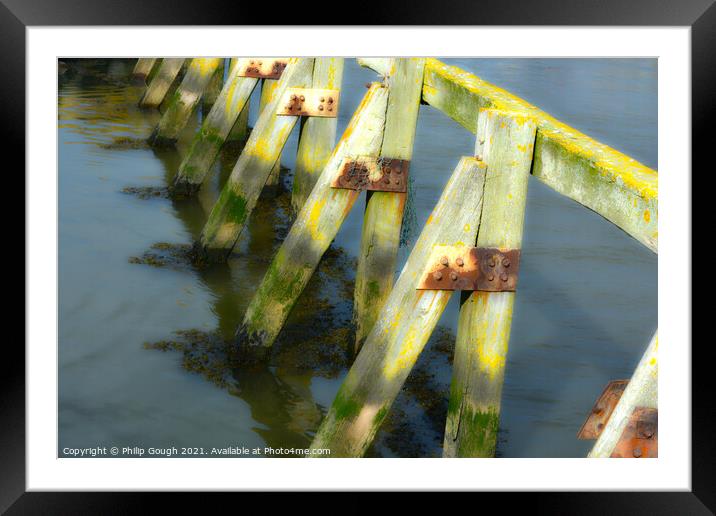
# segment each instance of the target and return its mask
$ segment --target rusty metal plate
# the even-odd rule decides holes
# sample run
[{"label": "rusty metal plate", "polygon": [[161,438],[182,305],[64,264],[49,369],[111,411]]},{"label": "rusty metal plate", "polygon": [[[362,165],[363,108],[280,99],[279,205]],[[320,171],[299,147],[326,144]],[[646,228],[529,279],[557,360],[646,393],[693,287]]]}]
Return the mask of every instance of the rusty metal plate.
[{"label": "rusty metal plate", "polygon": [[589,415],[580,429],[577,435],[578,439],[597,439],[606,425],[612,413],[623,393],[629,381],[627,380],[616,380],[610,382],[605,388],[595,403]]},{"label": "rusty metal plate", "polygon": [[338,173],[331,183],[331,187],[358,190],[364,190],[394,192],[407,192],[407,186],[410,161],[383,157],[379,158],[367,157],[359,157],[352,159],[345,158],[339,167]]},{"label": "rusty metal plate", "polygon": [[435,246],[432,252],[417,288],[419,290],[458,290],[495,292],[506,291],[515,291],[517,282],[520,262],[520,250],[501,250],[497,248],[489,248],[442,246]]},{"label": "rusty metal plate", "polygon": [[245,58],[240,61],[238,75],[242,77],[246,77],[266,79],[279,79],[288,63],[288,58],[282,58],[278,59],[272,58]]},{"label": "rusty metal plate", "polygon": [[624,430],[611,455],[612,458],[658,458],[658,410],[653,408],[637,407],[632,414]]},{"label": "rusty metal plate", "polygon": [[277,111],[277,115],[292,116],[306,116],[334,118],[337,116],[340,92],[339,90],[325,89],[301,88],[288,88],[278,105]]}]

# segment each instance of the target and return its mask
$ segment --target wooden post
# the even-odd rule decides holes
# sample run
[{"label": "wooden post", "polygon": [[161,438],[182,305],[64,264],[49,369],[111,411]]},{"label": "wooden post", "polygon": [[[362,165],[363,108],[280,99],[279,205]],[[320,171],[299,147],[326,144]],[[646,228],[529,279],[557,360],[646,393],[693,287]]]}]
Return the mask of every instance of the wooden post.
[{"label": "wooden post", "polygon": [[143,108],[153,108],[157,107],[161,104],[180,71],[184,63],[185,59],[181,58],[164,58],[161,63],[158,71],[150,83],[139,102],[139,106]]},{"label": "wooden post", "polygon": [[275,98],[264,108],[253,130],[202,231],[200,241],[197,245],[197,252],[200,259],[223,260],[228,256],[240,235],[249,216],[288,137],[298,118],[294,116],[276,116],[280,99],[289,87],[304,87],[310,83],[313,69],[313,59],[303,58],[293,58],[284,70],[276,90]]},{"label": "wooden post", "polygon": [[222,58],[219,65],[216,69],[213,76],[210,80],[202,97],[202,113],[209,113],[214,104],[217,100],[220,93],[223,87],[224,79],[225,58]]},{"label": "wooden post", "polygon": [[[401,226],[407,193],[368,191],[367,195],[360,250],[356,275],[354,302],[354,320],[356,331],[354,352],[357,354],[380,313],[393,285],[396,259],[400,242]],[[389,93],[385,131],[380,157],[406,160],[411,160],[422,89],[424,62],[423,58],[412,59],[398,58],[393,61],[388,77]]]},{"label": "wooden post", "polygon": [[376,83],[369,89],[340,140],[286,238],[280,247],[247,310],[242,324],[236,333],[241,359],[248,363],[263,360],[268,354],[288,315],[308,282],[324,253],[334,238],[360,193],[356,190],[332,188],[330,184],[337,173],[344,158],[362,156],[377,157],[382,141],[387,101],[387,89]]},{"label": "wooden post", "polygon": [[221,58],[193,58],[187,73],[179,87],[174,94],[164,114],[149,139],[151,145],[160,146],[173,145],[176,141],[180,132],[186,125],[221,61]]},{"label": "wooden post", "polygon": [[[271,79],[263,79],[262,84],[259,108],[260,114],[274,99],[278,84],[279,81]],[[279,153],[276,161],[266,182],[265,187],[275,188],[279,183],[280,179],[281,159],[281,153]]]},{"label": "wooden post", "polygon": [[209,170],[213,164],[230,132],[235,125],[241,113],[245,111],[248,100],[257,84],[259,79],[238,76],[238,67],[233,67],[226,83],[213,107],[204,121],[179,169],[173,184],[173,193],[181,195],[192,195],[199,189]]},{"label": "wooden post", "polygon": [[424,290],[416,289],[434,246],[439,245],[471,245],[475,240],[479,224],[486,166],[475,158],[463,157],[450,178],[440,198],[428,220],[362,349],[341,386],[329,411],[317,432],[311,449],[328,448],[332,450],[331,457],[359,457],[365,453],[449,301],[452,291]]},{"label": "wooden post", "polygon": [[[250,96],[246,102],[227,138],[227,141],[234,142],[238,142],[243,145],[249,137],[249,128],[248,126],[250,110]],[[231,77],[234,66],[239,62],[239,58],[233,57],[230,62],[230,68],[229,77]]]},{"label": "wooden post", "polygon": [[[515,292],[495,292],[475,291],[462,296],[443,451],[443,457],[494,457],[506,358],[510,333]],[[494,110],[481,110],[478,117],[476,155],[481,156],[487,166],[482,215],[477,239],[477,247],[491,247],[509,250],[521,248],[526,197],[535,139],[536,127],[535,121],[522,115]]]},{"label": "wooden post", "polygon": [[653,408],[658,408],[658,331],[652,338],[633,375],[598,439],[587,457],[599,458],[610,457],[625,428],[632,413],[636,407]]},{"label": "wooden post", "polygon": [[157,60],[156,58],[139,58],[133,70],[132,75],[137,78],[146,79],[155,65]]},{"label": "wooden post", "polygon": [[[331,155],[335,143],[337,124],[337,118],[306,117],[302,120],[300,136],[294,172],[291,203],[294,213],[298,213],[302,207]],[[335,89],[340,90],[342,81],[344,62],[344,58],[317,58],[314,65],[313,87],[323,89]]]}]

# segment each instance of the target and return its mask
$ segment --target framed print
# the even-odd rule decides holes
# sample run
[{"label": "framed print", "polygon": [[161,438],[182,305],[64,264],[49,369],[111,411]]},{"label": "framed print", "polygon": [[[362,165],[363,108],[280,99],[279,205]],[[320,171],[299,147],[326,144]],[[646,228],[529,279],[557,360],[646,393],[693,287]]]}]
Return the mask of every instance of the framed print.
[{"label": "framed print", "polygon": [[26,168],[26,350],[8,346],[3,378],[2,510],[19,513],[136,510],[150,491],[527,491],[542,512],[589,513],[706,514],[713,512],[713,447],[708,429],[708,362],[691,343],[691,171],[711,139],[716,9],[711,2],[606,4],[553,2],[429,6],[397,16],[390,2],[323,25],[295,25],[253,5],[123,2],[122,8],[102,2],[4,2],[2,7],[6,156],[21,155]]}]

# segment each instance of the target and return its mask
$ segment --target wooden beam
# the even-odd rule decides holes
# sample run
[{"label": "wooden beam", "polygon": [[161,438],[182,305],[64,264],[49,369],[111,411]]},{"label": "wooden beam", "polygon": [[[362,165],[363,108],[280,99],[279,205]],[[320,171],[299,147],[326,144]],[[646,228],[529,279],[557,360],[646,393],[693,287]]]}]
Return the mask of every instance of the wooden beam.
[{"label": "wooden beam", "polygon": [[[227,141],[234,142],[239,142],[243,145],[247,141],[249,134],[249,128],[248,124],[249,120],[251,98],[249,97],[244,107],[240,113],[227,138]],[[234,66],[239,62],[239,58],[233,57],[230,62],[230,74]]]},{"label": "wooden beam", "polygon": [[[447,65],[436,59],[427,59],[423,87],[423,101],[442,111],[475,134],[476,113],[482,108],[492,108],[521,113],[536,120],[538,125],[532,175],[558,192],[591,209],[619,227],[654,252],[658,250],[658,173],[626,155],[596,141],[510,93],[456,67]],[[389,64],[387,59],[359,59],[360,64],[371,68],[384,75]]]},{"label": "wooden beam", "polygon": [[416,287],[435,245],[471,245],[475,242],[480,218],[486,166],[473,158],[463,157],[454,171],[412,251],[378,319],[338,392],[311,445],[311,449],[327,448],[331,450],[331,457],[358,457],[363,455],[374,437],[449,301],[452,291],[417,290]]},{"label": "wooden beam", "polygon": [[224,260],[232,250],[246,223],[291,131],[297,122],[298,116],[276,116],[278,104],[285,91],[290,87],[302,87],[310,84],[313,68],[313,58],[295,58],[290,60],[278,84],[275,97],[263,110],[251,134],[204,227],[196,249],[199,259]]},{"label": "wooden beam", "polygon": [[[401,227],[406,199],[406,192],[367,192],[356,278],[354,300],[354,321],[356,329],[354,354],[358,352],[378,317],[393,286],[396,260],[400,242]],[[424,64],[424,58],[395,58],[387,77],[389,99],[387,108],[385,132],[380,157],[406,160],[411,160],[420,103]]]},{"label": "wooden beam", "polygon": [[[261,93],[259,107],[259,113],[262,113],[265,108],[275,99],[279,81],[272,79],[262,79]],[[265,184],[265,187],[276,189],[280,181],[281,159],[281,154],[280,151],[268,177]]]},{"label": "wooden beam", "polygon": [[588,457],[599,458],[610,457],[625,428],[632,413],[636,407],[653,408],[658,408],[658,331],[652,338],[633,375],[603,430],[589,454]]},{"label": "wooden beam", "polygon": [[[291,202],[294,213],[298,213],[308,197],[325,165],[330,157],[334,147],[337,127],[337,118],[311,117],[303,117],[301,125],[301,129],[294,173]],[[344,62],[344,58],[317,58],[314,65],[313,88],[324,89],[335,89],[340,90],[342,81]]]},{"label": "wooden beam", "polygon": [[192,195],[199,189],[207,174],[219,154],[220,150],[236,123],[241,113],[245,110],[248,101],[259,79],[238,76],[239,67],[235,67],[230,70],[226,83],[213,107],[205,119],[200,130],[195,137],[189,151],[182,162],[173,184],[173,193],[183,195]]},{"label": "wooden beam", "polygon": [[160,146],[173,145],[176,141],[181,130],[185,127],[221,61],[221,58],[193,58],[184,78],[171,99],[166,111],[163,115],[149,139],[151,145]]},{"label": "wooden beam", "polygon": [[202,112],[204,116],[210,111],[214,104],[216,102],[224,84],[224,71],[226,59],[223,58],[217,68],[209,82],[202,97]]},{"label": "wooden beam", "polygon": [[139,106],[143,108],[156,108],[162,103],[167,93],[177,77],[185,61],[185,58],[166,58],[162,60],[157,73],[151,81],[139,102]]},{"label": "wooden beam", "polygon": [[330,185],[344,158],[362,156],[377,157],[382,141],[387,101],[387,89],[375,83],[367,92],[303,207],[299,213],[288,235],[280,247],[248,308],[242,324],[237,332],[237,341],[242,359],[247,363],[264,360],[270,352],[271,347],[296,302],[359,195],[359,191],[334,188]]},{"label": "wooden beam", "polygon": [[148,77],[152,69],[155,65],[157,60],[156,58],[139,58],[136,63],[134,68],[132,74],[135,77],[144,79]]},{"label": "wooden beam", "polygon": [[[443,457],[494,457],[500,413],[501,397],[511,325],[515,292],[493,292],[475,291],[463,293],[461,303],[443,451]],[[513,250],[521,248],[528,181],[535,139],[536,127],[534,121],[523,116],[495,110],[480,110],[475,155],[481,157],[487,165],[482,212],[477,238],[477,247]]]}]

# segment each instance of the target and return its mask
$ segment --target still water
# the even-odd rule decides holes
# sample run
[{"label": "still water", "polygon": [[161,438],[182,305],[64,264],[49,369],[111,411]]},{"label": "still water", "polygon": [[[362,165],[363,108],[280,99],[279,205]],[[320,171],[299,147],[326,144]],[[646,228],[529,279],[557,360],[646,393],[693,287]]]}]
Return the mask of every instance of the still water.
[{"label": "still water", "polygon": [[[230,369],[223,351],[290,224],[289,194],[269,192],[259,201],[249,227],[228,264],[198,270],[186,262],[185,249],[197,237],[221,185],[236,161],[236,149],[225,150],[196,200],[178,202],[168,199],[163,188],[171,180],[202,117],[199,111],[174,149],[155,151],[142,144],[160,118],[159,111],[143,111],[135,107],[143,89],[129,80],[134,60],[69,60],[69,70],[59,77],[58,121],[59,169],[59,456],[64,448],[117,447],[307,447],[348,369],[344,350],[351,341],[352,282],[359,241],[363,200],[357,203],[304,294],[277,343],[270,368],[252,374]],[[498,457],[582,457],[593,443],[576,439],[576,432],[607,381],[629,377],[657,324],[657,256],[599,216],[532,179],[529,186],[522,265],[504,386]],[[657,61],[650,59],[448,59],[448,61],[524,98],[567,123],[651,167],[657,168]],[[368,455],[379,457],[440,457],[459,296],[454,296]],[[418,231],[422,227],[460,156],[471,155],[475,137],[436,109],[421,106],[411,171],[414,181],[408,216],[407,245],[401,248],[399,270]],[[341,101],[339,136],[375,74],[347,59]],[[297,139],[294,133],[282,153],[283,183],[290,185]],[[257,120],[258,98],[254,93],[250,122]]]}]

